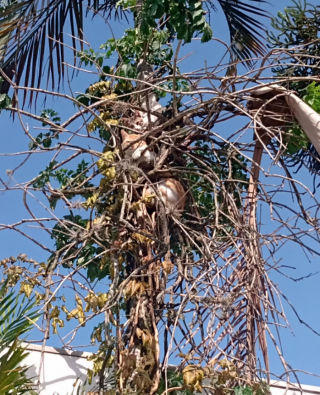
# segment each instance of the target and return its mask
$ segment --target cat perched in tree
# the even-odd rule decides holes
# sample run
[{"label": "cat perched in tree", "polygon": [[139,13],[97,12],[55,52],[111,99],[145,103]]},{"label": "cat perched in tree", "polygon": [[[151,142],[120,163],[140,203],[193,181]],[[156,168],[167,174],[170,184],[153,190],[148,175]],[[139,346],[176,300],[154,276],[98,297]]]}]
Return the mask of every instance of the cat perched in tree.
[{"label": "cat perched in tree", "polygon": [[[180,217],[184,210],[186,199],[186,195],[183,187],[181,183],[177,180],[173,178],[160,178],[157,182],[152,185],[148,185],[143,191],[143,198],[154,194],[156,188],[159,193],[163,202],[170,212],[173,212],[176,216]],[[151,208],[155,208],[156,204],[155,199],[153,199],[147,203],[147,207]]]},{"label": "cat perched in tree", "polygon": [[[131,159],[137,163],[137,165],[142,165],[142,167],[145,165],[149,165],[154,163],[155,156],[154,152],[148,149],[147,143],[143,140],[138,141],[137,140],[141,139],[141,135],[137,134],[129,134],[123,130],[121,130],[122,144],[122,149],[124,153],[125,158],[130,160]],[[137,141],[135,144],[134,141]]]},{"label": "cat perched in tree", "polygon": [[[183,186],[179,181],[171,177],[162,177],[153,184],[145,187],[143,191],[143,198],[151,195],[155,195],[155,189],[156,189],[167,209],[172,213],[179,217],[182,215],[185,206],[186,196]],[[154,164],[156,157],[154,152],[148,148],[148,144],[143,140],[141,140],[136,143],[133,143],[141,138],[141,135],[137,134],[129,134],[123,130],[121,130],[122,144],[122,149],[124,152],[125,158],[131,160],[135,161],[138,166],[146,167]],[[155,209],[156,207],[156,202],[154,197],[148,204],[147,207]]]}]

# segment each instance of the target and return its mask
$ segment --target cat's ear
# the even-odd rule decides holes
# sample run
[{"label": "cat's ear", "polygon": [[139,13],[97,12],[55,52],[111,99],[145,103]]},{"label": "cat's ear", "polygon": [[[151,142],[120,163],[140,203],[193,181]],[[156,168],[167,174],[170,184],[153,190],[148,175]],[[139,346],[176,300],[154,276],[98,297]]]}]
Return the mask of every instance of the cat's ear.
[{"label": "cat's ear", "polygon": [[135,117],[140,118],[144,117],[143,116],[143,113],[137,110],[135,110]]},{"label": "cat's ear", "polygon": [[125,131],[126,130],[121,129],[121,135],[122,141],[126,140],[129,134]]}]

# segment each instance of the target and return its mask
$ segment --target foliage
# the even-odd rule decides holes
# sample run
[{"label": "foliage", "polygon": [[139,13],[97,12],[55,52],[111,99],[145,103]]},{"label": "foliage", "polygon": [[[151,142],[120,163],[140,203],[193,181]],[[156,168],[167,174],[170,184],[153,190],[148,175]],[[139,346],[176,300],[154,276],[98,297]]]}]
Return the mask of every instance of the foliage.
[{"label": "foliage", "polygon": [[4,94],[0,94],[0,113],[1,111],[1,110],[11,108],[12,102],[10,98],[7,94],[3,93]]},{"label": "foliage", "polygon": [[[308,152],[310,144],[306,135],[301,129],[299,125],[295,124],[291,127],[287,131],[290,135],[285,137],[285,141],[287,141],[287,149],[290,155],[294,155],[302,151]],[[318,85],[314,82],[310,83],[305,89],[301,91],[301,93],[306,92],[306,94],[302,98],[312,109],[320,114],[320,85]]]},{"label": "foliage", "polygon": [[[89,170],[88,163],[83,160],[78,164],[76,170],[69,170],[65,168],[57,169],[57,162],[55,161],[49,163],[45,170],[41,171],[39,175],[33,183],[33,187],[40,189],[45,187],[52,179],[57,181],[62,190],[66,193],[70,199],[78,194],[84,197],[88,197],[91,194],[86,190],[94,185],[87,181],[87,174]],[[55,208],[56,204],[61,197],[57,196],[51,196],[50,201],[50,207]]]},{"label": "foliage", "polygon": [[[320,109],[318,105],[319,89],[315,82],[310,83],[306,77],[318,77],[319,71],[317,60],[320,53],[320,46],[318,38],[318,34],[320,23],[320,12],[317,7],[300,0],[293,0],[293,5],[284,9],[284,12],[278,12],[278,16],[272,19],[272,26],[275,31],[269,31],[268,36],[269,46],[274,47],[286,48],[288,54],[282,65],[273,68],[272,71],[279,77],[295,77],[295,79],[286,86],[293,90],[318,113]],[[318,155],[311,143],[307,142],[307,138],[297,125],[294,125],[286,131],[293,136],[287,138],[288,143],[288,151],[291,156],[285,160],[288,165],[297,167],[299,170],[304,163],[314,175],[320,168]],[[298,56],[294,53],[298,47]]]},{"label": "foliage", "polygon": [[[166,388],[180,387],[182,388],[184,384],[183,379],[183,375],[180,373],[168,370],[167,373],[166,381],[164,377],[161,378],[158,390],[157,389],[157,394],[161,395],[165,392]],[[169,392],[173,395],[191,395],[192,393],[189,389],[185,388],[183,388],[183,389],[175,391],[171,391]]]},{"label": "foliage", "polygon": [[3,79],[4,78],[0,77],[0,114],[3,109],[11,108],[12,104],[12,101],[9,96],[5,93],[1,93],[1,87],[3,83]]},{"label": "foliage", "polygon": [[2,354],[0,358],[0,394],[6,394],[10,393],[23,394],[32,392],[33,382],[25,376],[28,367],[20,366],[28,354],[17,337],[27,333],[32,328],[33,324],[37,319],[39,315],[32,311],[35,303],[29,302],[23,305],[19,299],[11,292],[5,295],[7,285],[6,283],[1,287],[0,314],[0,353]]},{"label": "foliage", "polygon": [[[297,77],[315,76],[319,75],[319,70],[316,66],[316,59],[320,52],[319,40],[317,41],[320,22],[320,12],[317,7],[306,3],[306,1],[296,0],[292,0],[293,5],[284,9],[284,13],[278,11],[278,16],[271,21],[271,25],[275,31],[270,30],[268,33],[269,46],[273,48],[277,47],[289,49],[289,55],[294,53],[294,47],[304,45],[299,51],[299,59],[294,57],[290,59],[290,65],[277,66],[272,71],[282,77],[288,76]],[[301,80],[290,82],[290,88],[296,91],[299,95],[304,94],[304,90],[309,84],[308,80]],[[277,36],[275,32],[278,32]]]},{"label": "foliage", "polygon": [[[39,148],[42,146],[45,148],[50,148],[52,144],[52,139],[59,139],[59,131],[52,128],[50,128],[50,131],[46,133],[41,133],[31,141],[30,141],[29,145],[29,149],[32,150]],[[58,113],[51,109],[46,109],[41,112],[41,116],[44,120],[42,123],[43,128],[49,124],[46,120],[46,119],[50,121],[51,121],[50,124],[55,123],[58,127],[60,124],[61,119],[58,114]]]},{"label": "foliage", "polygon": [[177,38],[186,42],[190,42],[194,34],[200,32],[203,34],[202,38],[202,42],[208,42],[212,37],[213,32],[210,26],[206,21],[202,2],[194,0],[187,2],[184,0],[173,1],[168,0],[162,1],[159,0],[155,1],[147,0],[143,14],[141,18],[141,30],[144,32],[148,31],[148,27],[151,26],[156,27],[155,19],[159,19],[164,15],[170,15],[170,24],[177,33]]},{"label": "foliage", "polygon": [[297,153],[302,150],[307,151],[309,146],[309,141],[307,137],[298,124],[293,124],[291,127],[287,128],[286,133],[287,131],[287,135],[284,136],[284,140],[286,144],[286,148],[288,153],[292,156],[293,156]]},{"label": "foliage", "polygon": [[[125,1],[109,0],[105,1],[93,0],[81,1],[75,5],[73,0],[60,0],[53,2],[47,1],[43,3],[36,0],[17,1],[9,1],[6,7],[1,7],[0,26],[0,53],[5,55],[1,66],[9,78],[14,78],[17,86],[24,75],[24,85],[39,88],[47,64],[48,78],[52,78],[53,87],[56,82],[53,77],[56,64],[59,70],[58,85],[64,77],[65,70],[64,57],[64,37],[63,33],[66,24],[69,19],[72,37],[72,45],[76,53],[78,45],[83,49],[84,25],[84,16],[90,8],[94,16],[98,15],[109,18],[114,15],[117,20],[127,15],[125,10],[128,6],[135,14],[136,1]],[[141,19],[141,29],[145,33],[156,25],[156,21],[165,20],[172,35],[176,34],[188,43],[194,34],[201,33],[203,43],[212,38],[212,29],[205,17],[205,13],[217,10],[214,2],[210,1],[206,3],[194,0],[171,0],[159,1],[149,0],[143,3],[143,10],[138,12],[137,18]],[[257,55],[264,52],[264,46],[258,37],[263,29],[256,16],[266,16],[265,12],[258,7],[262,0],[250,0],[250,2],[219,0],[218,2],[225,14],[230,31],[231,48],[237,58],[248,59],[251,52]],[[2,85],[1,93],[7,93],[10,85],[6,80]],[[44,57],[48,52],[48,63]],[[12,74],[16,66],[18,73]],[[38,69],[32,66],[38,63]],[[30,100],[34,97],[31,93]]]},{"label": "foliage", "polygon": [[263,381],[261,381],[256,383],[256,385],[252,386],[253,387],[247,386],[235,387],[234,390],[234,394],[237,395],[265,395],[270,394],[270,390],[268,385]]},{"label": "foliage", "polygon": [[[65,95],[62,99],[74,105],[75,113],[62,122],[56,110],[46,110],[39,116],[24,112],[50,130],[32,138],[31,154],[53,153],[49,163],[34,179],[12,187],[24,192],[24,204],[32,218],[3,228],[22,232],[20,226],[36,222],[52,238],[48,246],[30,235],[30,240],[45,250],[48,258],[45,262],[38,262],[23,255],[3,259],[3,273],[10,287],[20,287],[20,293],[29,298],[35,295],[37,304],[44,306],[46,331],[58,335],[68,347],[84,326],[92,326],[91,344],[98,348],[90,358],[94,367],[88,371],[88,381],[99,375],[99,392],[104,391],[104,372],[114,365],[113,378],[117,392],[149,395],[170,388],[175,395],[201,392],[208,382],[215,393],[223,395],[267,394],[267,386],[255,379],[269,373],[268,346],[264,337],[269,332],[271,338],[273,319],[286,320],[281,307],[281,294],[269,277],[270,261],[280,246],[288,241],[288,235],[280,233],[263,234],[256,218],[258,203],[273,209],[272,218],[283,223],[276,210],[280,207],[290,212],[290,240],[298,241],[307,250],[304,240],[317,232],[316,219],[308,221],[315,226],[305,232],[296,223],[304,218],[306,210],[292,214],[292,209],[274,199],[276,192],[288,185],[288,173],[280,174],[281,184],[263,183],[259,178],[260,161],[250,165],[253,146],[253,159],[257,156],[257,143],[243,136],[247,126],[229,134],[225,122],[239,115],[234,109],[247,115],[242,103],[247,100],[246,90],[237,91],[236,85],[249,80],[247,75],[238,77],[236,73],[223,80],[220,67],[209,67],[182,74],[177,66],[180,44],[175,54],[170,43],[173,34],[186,43],[199,34],[204,42],[212,36],[204,11],[213,3],[191,1],[137,2],[124,0],[118,3],[119,7],[133,7],[136,28],[126,30],[121,38],[108,39],[98,50],[82,50],[77,53],[81,70],[90,71],[95,80],[76,98]],[[233,51],[248,65],[249,51],[262,52],[259,42],[247,34],[259,25],[247,16],[251,3],[219,1],[229,15],[228,23],[237,39],[232,43]],[[295,154],[296,147],[305,148],[308,141],[294,124],[286,134],[287,153],[275,152],[280,155]],[[47,214],[46,218],[38,217],[29,208],[29,197],[47,197],[48,207],[39,199]],[[305,90],[305,101],[318,106],[318,87],[314,85]],[[179,373],[168,372],[168,377],[159,378],[168,367],[169,358],[176,358]],[[176,186],[174,193],[160,192],[163,181]],[[260,368],[255,351],[258,343],[264,358]],[[136,139],[126,146],[122,139],[129,134]],[[66,298],[62,290],[68,286],[73,297]],[[170,195],[178,196],[179,202],[170,203]],[[59,136],[59,145],[51,143]],[[72,329],[63,337],[67,326]],[[283,363],[280,347],[276,348]]]},{"label": "foliage", "polygon": [[[146,54],[146,61],[155,66],[161,66],[161,74],[165,73],[167,70],[166,62],[170,61],[173,54],[172,47],[167,45],[169,34],[167,30],[159,31],[153,28],[150,32],[144,33],[139,29],[134,29],[126,29],[122,38],[118,39],[110,38],[107,42],[99,47],[103,52],[96,52],[92,49],[79,52],[78,55],[82,63],[99,66],[101,70],[100,80],[105,80],[111,76],[117,77],[112,87],[110,80],[107,85],[105,84],[105,91],[102,90],[102,85],[100,85],[100,89],[94,92],[95,99],[105,96],[112,91],[116,94],[119,95],[131,92],[135,87],[126,80],[119,78],[123,77],[136,80],[138,73],[137,69],[139,60]],[[118,60],[115,68],[104,64],[104,61],[115,55],[117,52]],[[88,94],[89,92],[87,88],[86,94],[89,100]],[[89,101],[82,103],[88,105]],[[100,95],[96,95],[100,90]]]},{"label": "foliage", "polygon": [[320,113],[320,85],[316,84],[316,82],[313,82],[307,86],[305,90],[306,94],[302,97],[305,102],[315,111],[319,113]]}]

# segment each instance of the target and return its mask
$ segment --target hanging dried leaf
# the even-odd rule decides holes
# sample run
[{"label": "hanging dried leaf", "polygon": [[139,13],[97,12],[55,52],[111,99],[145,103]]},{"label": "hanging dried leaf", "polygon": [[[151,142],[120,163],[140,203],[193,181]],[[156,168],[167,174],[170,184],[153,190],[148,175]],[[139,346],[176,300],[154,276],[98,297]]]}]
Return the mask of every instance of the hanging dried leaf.
[{"label": "hanging dried leaf", "polygon": [[170,261],[165,261],[161,262],[161,265],[163,269],[167,274],[171,274],[173,270],[174,266],[172,262]]},{"label": "hanging dried leaf", "polygon": [[202,382],[204,378],[204,372],[202,368],[198,366],[194,365],[187,365],[183,370],[183,377],[184,385],[192,392],[196,391],[198,392],[202,392]]}]

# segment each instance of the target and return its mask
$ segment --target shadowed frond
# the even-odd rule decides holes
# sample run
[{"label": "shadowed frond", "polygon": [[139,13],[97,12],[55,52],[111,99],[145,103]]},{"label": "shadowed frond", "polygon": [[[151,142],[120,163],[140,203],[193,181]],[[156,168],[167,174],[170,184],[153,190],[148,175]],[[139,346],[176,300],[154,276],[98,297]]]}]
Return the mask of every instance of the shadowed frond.
[{"label": "shadowed frond", "polygon": [[[219,3],[226,17],[230,33],[230,40],[232,44],[231,50],[235,55],[236,59],[242,60],[246,60],[247,65],[251,66],[250,58],[252,58],[252,54],[256,56],[265,54],[265,47],[263,43],[263,38],[262,31],[266,34],[266,30],[263,26],[257,19],[257,17],[268,17],[267,12],[254,5],[255,4],[267,3],[265,1],[255,0],[244,1],[236,0],[218,0]],[[209,3],[212,8],[215,9],[214,3],[210,1]]]},{"label": "shadowed frond", "polygon": [[28,354],[17,338],[31,329],[34,321],[38,318],[39,314],[33,311],[34,303],[29,301],[26,305],[22,303],[20,298],[11,293],[4,297],[5,285],[0,288],[0,296],[2,299],[0,302],[0,353],[2,354],[0,358],[0,394],[7,394],[14,390],[16,394],[31,393],[33,385],[32,381],[26,377],[27,367],[21,365]]},{"label": "shadowed frond", "polygon": [[7,351],[0,357],[0,394],[7,394],[15,390],[16,394],[30,393],[31,388],[32,390],[33,385],[32,381],[26,377],[25,373],[28,368],[26,367],[21,367],[20,365],[28,354],[25,349],[20,346],[18,341],[16,339],[11,345]]},{"label": "shadowed frond", "polygon": [[[63,31],[68,23],[72,37],[72,47],[82,49],[84,15],[91,11],[99,12],[109,18],[113,12],[115,19],[123,16],[121,9],[116,9],[117,0],[110,0],[103,2],[96,0],[89,0],[85,2],[80,0],[47,0],[43,1],[35,0],[29,0],[16,3],[12,3],[1,10],[0,17],[0,60],[3,72],[18,85],[24,75],[24,86],[40,87],[45,65],[47,65],[47,80],[51,79],[53,89],[58,87],[64,75],[64,38]],[[1,88],[2,93],[7,93],[10,85],[5,81]],[[48,62],[45,58],[45,53],[48,53]]]},{"label": "shadowed frond", "polygon": [[19,297],[16,297],[12,292],[5,297],[1,300],[0,305],[0,352],[19,336],[20,336],[29,330],[38,316],[37,312],[31,311],[34,306],[33,301],[23,305],[19,299]]},{"label": "shadowed frond", "polygon": [[[16,2],[9,1],[8,5],[0,10],[0,64],[5,74],[18,85],[23,78],[23,85],[39,88],[46,67],[47,82],[51,81],[53,90],[59,88],[64,75],[64,32],[66,25],[70,30],[73,48],[82,50],[83,28],[84,17],[91,11],[94,15],[98,13],[108,18],[112,15],[117,19],[125,15],[123,10],[117,6],[117,0],[42,0],[28,0]],[[236,0],[218,0],[227,20],[232,44],[231,49],[235,55],[235,60],[245,60],[247,65],[252,65],[248,59],[264,53],[264,47],[261,32],[263,28],[257,17],[266,17],[267,13],[256,6],[265,1],[253,0],[247,2]],[[1,88],[1,93],[7,93],[11,84],[7,81],[3,81]],[[216,10],[215,4],[211,1],[207,1],[206,5],[209,11]],[[34,93],[30,92],[30,102]],[[27,92],[24,92],[24,105]]]}]

